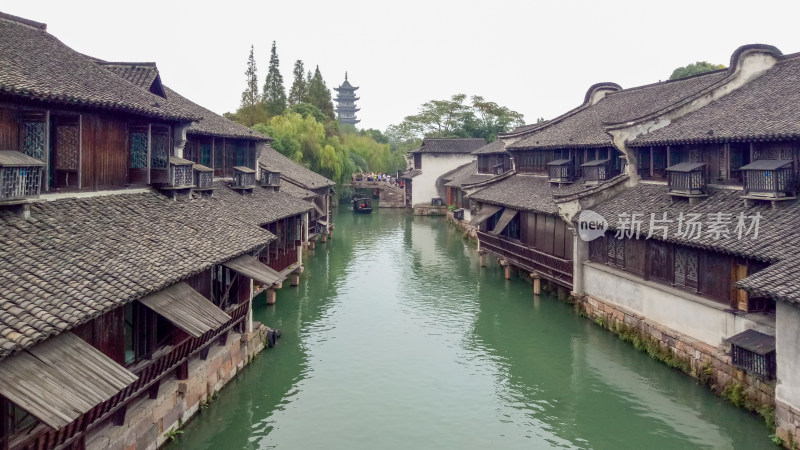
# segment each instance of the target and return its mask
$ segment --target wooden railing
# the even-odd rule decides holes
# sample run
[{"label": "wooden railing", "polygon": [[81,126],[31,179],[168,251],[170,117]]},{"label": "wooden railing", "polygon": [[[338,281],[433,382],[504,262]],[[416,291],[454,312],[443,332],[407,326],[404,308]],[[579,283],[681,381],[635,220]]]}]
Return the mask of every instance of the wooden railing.
[{"label": "wooden railing", "polygon": [[42,168],[34,166],[28,166],[24,167],[0,167],[0,201],[12,200],[30,197],[38,196],[40,193],[42,177]]},{"label": "wooden railing", "polygon": [[572,288],[573,276],[573,261],[560,258],[503,238],[480,231],[478,233],[481,249],[488,251],[532,272],[536,272],[566,287]]},{"label": "wooden railing", "polygon": [[171,375],[178,367],[222,335],[246,319],[249,302],[245,302],[227,313],[232,317],[222,327],[209,331],[197,338],[188,338],[141,367],[137,367],[133,372],[139,377],[135,382],[106,401],[94,407],[74,421],[60,430],[44,429],[40,432],[32,435],[23,441],[12,443],[9,448],[15,450],[51,449],[56,448],[68,448],[79,441],[88,430],[117,414],[122,414],[128,401],[134,399],[158,383],[161,379]]},{"label": "wooden railing", "polygon": [[280,249],[275,252],[270,253],[270,258],[268,264],[273,270],[280,272],[298,261],[297,250],[296,248],[294,249]]}]

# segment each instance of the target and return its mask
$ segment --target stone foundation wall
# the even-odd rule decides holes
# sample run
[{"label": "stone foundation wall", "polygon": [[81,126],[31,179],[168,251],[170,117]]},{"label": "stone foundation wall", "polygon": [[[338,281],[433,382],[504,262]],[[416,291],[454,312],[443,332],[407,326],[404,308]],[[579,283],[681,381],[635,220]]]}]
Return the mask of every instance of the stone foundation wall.
[{"label": "stone foundation wall", "polygon": [[436,206],[426,205],[414,205],[414,215],[425,216],[445,216],[448,211],[448,206]]},{"label": "stone foundation wall", "polygon": [[705,385],[742,407],[765,414],[775,405],[775,381],[765,381],[733,366],[731,362],[731,357],[724,349],[716,348],[654,322],[639,314],[589,295],[587,295],[578,301],[578,305],[586,316],[600,324],[619,334],[624,330],[636,330],[642,334],[655,340],[666,355],[672,354],[670,362],[701,381]]},{"label": "stone foundation wall", "polygon": [[776,420],[777,424],[776,435],[783,440],[784,444],[787,448],[796,448],[800,443],[800,410],[797,409],[777,399],[775,403],[776,413]]},{"label": "stone foundation wall", "polygon": [[185,380],[179,380],[173,375],[162,380],[157,399],[149,399],[147,393],[133,400],[129,404],[124,425],[117,426],[110,422],[104,423],[87,434],[86,439],[86,450],[155,450],[166,442],[169,438],[171,430],[177,430],[201,409],[202,405],[206,403],[264,348],[268,328],[258,323],[254,323],[254,332],[242,334],[230,332],[225,346],[213,344],[205,361],[196,356],[189,361],[189,377]]},{"label": "stone foundation wall", "polygon": [[469,221],[460,221],[455,219],[453,212],[448,210],[446,214],[446,220],[450,223],[454,225],[461,231],[467,235],[470,240],[477,241],[477,230],[474,226],[470,225]]}]

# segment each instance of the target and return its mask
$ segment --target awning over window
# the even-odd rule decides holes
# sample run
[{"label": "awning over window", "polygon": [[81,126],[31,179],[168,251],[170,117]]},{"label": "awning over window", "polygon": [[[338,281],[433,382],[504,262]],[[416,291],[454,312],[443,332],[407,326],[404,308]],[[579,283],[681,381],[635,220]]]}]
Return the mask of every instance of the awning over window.
[{"label": "awning over window", "polygon": [[273,269],[257,260],[256,258],[246,254],[224,263],[223,266],[227,267],[245,276],[253,279],[268,286],[280,282],[282,279],[281,275]]},{"label": "awning over window", "polygon": [[503,207],[488,204],[484,204],[480,211],[479,211],[472,220],[470,225],[477,226],[482,223],[499,211]]},{"label": "awning over window", "polygon": [[201,294],[183,281],[143,298],[140,302],[168,320],[182,330],[194,337],[198,337],[206,332],[220,327],[230,320],[231,318]]},{"label": "awning over window", "polygon": [[0,365],[0,394],[51,427],[57,429],[64,427],[95,406],[107,400],[137,380],[136,376],[72,333],[65,332],[31,348],[4,359]]},{"label": "awning over window", "polygon": [[495,227],[490,233],[494,235],[500,234],[507,226],[510,222],[518,213],[518,211],[510,208],[505,208]]}]

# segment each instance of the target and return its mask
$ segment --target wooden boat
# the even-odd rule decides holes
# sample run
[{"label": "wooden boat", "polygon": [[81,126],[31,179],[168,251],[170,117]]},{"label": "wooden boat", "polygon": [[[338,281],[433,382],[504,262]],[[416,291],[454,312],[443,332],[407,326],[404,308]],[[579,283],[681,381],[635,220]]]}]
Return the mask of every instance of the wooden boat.
[{"label": "wooden boat", "polygon": [[353,198],[353,211],[356,213],[369,214],[372,212],[371,199],[369,198]]}]

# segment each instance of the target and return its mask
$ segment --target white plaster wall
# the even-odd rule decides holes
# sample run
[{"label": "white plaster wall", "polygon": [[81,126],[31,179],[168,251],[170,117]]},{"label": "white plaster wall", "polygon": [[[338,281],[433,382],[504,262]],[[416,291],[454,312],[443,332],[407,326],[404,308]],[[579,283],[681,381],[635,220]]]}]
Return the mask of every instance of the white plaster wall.
[{"label": "white plaster wall", "polygon": [[[439,197],[436,187],[436,181],[441,175],[473,160],[474,156],[467,154],[427,154],[423,153],[421,163],[422,163],[421,174],[413,178],[412,185],[412,205],[423,203],[430,204],[431,198]],[[443,201],[447,200],[443,197]]]},{"label": "white plaster wall", "polygon": [[639,314],[650,320],[677,331],[714,347],[718,347],[725,339],[751,328],[766,334],[775,335],[775,327],[770,324],[756,322],[747,318],[724,311],[726,306],[712,301],[693,297],[688,293],[684,295],[675,289],[642,280],[637,282],[633,275],[612,273],[598,268],[594,263],[585,263],[583,269],[584,290],[587,294],[623,307]]},{"label": "white plaster wall", "polygon": [[800,310],[795,306],[779,301],[776,307],[776,342],[777,376],[776,399],[788,404],[796,409],[800,409]]}]

